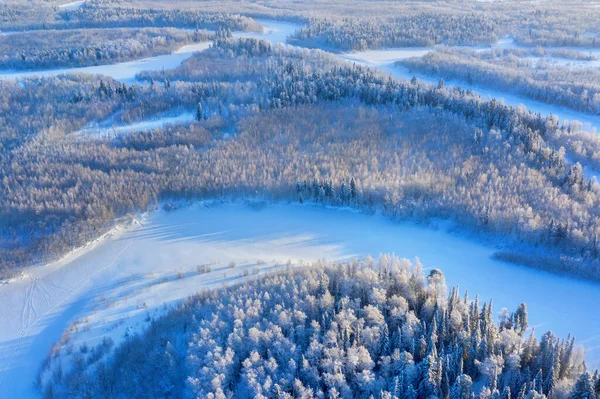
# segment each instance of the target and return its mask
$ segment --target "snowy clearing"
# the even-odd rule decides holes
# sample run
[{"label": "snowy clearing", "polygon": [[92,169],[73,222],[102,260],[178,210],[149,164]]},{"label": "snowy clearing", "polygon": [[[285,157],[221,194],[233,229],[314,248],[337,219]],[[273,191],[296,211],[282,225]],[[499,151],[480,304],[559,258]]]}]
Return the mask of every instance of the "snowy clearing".
[{"label": "snowy clearing", "polygon": [[[14,80],[38,77],[47,77],[65,74],[99,74],[108,76],[116,80],[131,84],[136,81],[136,75],[143,71],[157,71],[177,68],[186,59],[190,57],[193,53],[203,51],[209,48],[211,42],[203,42],[184,46],[172,53],[133,61],[98,66],[29,71],[5,70],[0,70],[0,80]],[[269,22],[263,33],[249,32],[235,32],[234,37],[264,38],[275,43],[285,43],[287,36],[295,31],[301,25],[282,22]],[[20,32],[7,32],[6,34],[16,34]]]},{"label": "snowy clearing", "polygon": [[302,25],[296,23],[273,20],[256,19],[254,20],[264,26],[263,32],[233,32],[234,37],[253,38],[269,40],[274,43],[281,43],[285,44],[289,36],[302,27]]},{"label": "snowy clearing", "polygon": [[421,57],[433,50],[433,48],[427,47],[415,48],[395,48],[376,50],[369,50],[360,52],[344,53],[338,56],[339,58],[359,63],[374,67],[378,67],[384,65],[388,65],[407,58],[416,57]]},{"label": "snowy clearing", "polygon": [[59,8],[62,11],[68,11],[75,10],[81,7],[85,2],[85,0],[77,0],[75,1],[60,5]]},{"label": "snowy clearing", "polygon": [[[590,303],[600,302],[600,285],[504,263],[492,259],[493,249],[445,231],[445,223],[438,229],[407,223],[395,223],[381,216],[370,216],[349,210],[297,205],[253,205],[200,203],[171,212],[160,210],[124,229],[116,229],[100,240],[58,262],[26,269],[22,278],[0,287],[0,319],[13,321],[0,330],[0,397],[35,397],[31,384],[39,367],[51,346],[67,328],[70,332],[69,344],[76,351],[83,342],[94,346],[106,335],[119,342],[126,332],[130,334],[143,328],[148,319],[164,312],[164,307],[200,290],[238,281],[246,273],[251,276],[262,270],[273,270],[275,266],[313,261],[324,256],[329,260],[345,259],[393,252],[405,258],[419,257],[427,268],[442,267],[450,286],[460,282],[462,291],[468,289],[473,299],[476,292],[484,299],[494,298],[495,313],[505,306],[513,310],[523,301],[527,302],[531,316],[530,322],[539,334],[549,328],[562,337],[572,332],[580,343],[587,346],[590,365],[600,365],[600,320],[589,318],[586,310]],[[211,272],[202,271],[202,267],[211,267]]]}]

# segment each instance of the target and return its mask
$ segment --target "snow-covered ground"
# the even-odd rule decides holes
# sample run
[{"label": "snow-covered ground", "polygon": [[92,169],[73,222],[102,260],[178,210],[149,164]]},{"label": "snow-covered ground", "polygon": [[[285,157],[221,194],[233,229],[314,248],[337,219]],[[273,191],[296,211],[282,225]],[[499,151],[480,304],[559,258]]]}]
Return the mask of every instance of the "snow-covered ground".
[{"label": "snow-covered ground", "polygon": [[[199,203],[173,211],[160,210],[121,229],[114,230],[104,238],[53,264],[27,268],[21,278],[0,287],[0,317],[5,323],[0,330],[0,397],[26,398],[35,395],[31,385],[37,371],[53,342],[58,340],[65,328],[72,332],[69,343],[76,351],[84,341],[92,346],[108,335],[118,342],[127,333],[138,331],[147,324],[147,319],[163,313],[165,304],[171,304],[204,288],[220,287],[224,283],[232,283],[243,277],[244,271],[272,270],[289,263],[296,265],[321,259],[338,260],[392,252],[406,258],[419,257],[426,268],[442,267],[450,286],[460,283],[461,291],[468,290],[472,298],[478,293],[481,299],[493,298],[496,313],[504,306],[512,310],[523,301],[527,302],[533,324],[539,334],[549,328],[562,337],[572,332],[580,344],[587,344],[590,365],[600,365],[600,319],[589,316],[589,305],[600,301],[600,285],[558,276],[493,260],[493,249],[445,231],[444,223],[437,229],[406,223],[395,223],[383,217],[366,215],[354,211],[305,205],[256,205]],[[211,273],[199,274],[197,266],[211,266]]]},{"label": "snow-covered ground", "polygon": [[[170,54],[113,64],[85,67],[63,68],[48,70],[21,71],[17,70],[0,70],[0,80],[9,80],[55,76],[66,74],[100,74],[112,77],[113,79],[128,83],[133,83],[137,74],[143,71],[158,71],[172,69],[178,66],[195,52],[206,50],[211,45],[210,41],[184,46]],[[258,20],[260,22],[265,22],[265,29],[263,33],[255,32],[235,32],[233,36],[240,37],[264,38],[275,43],[285,43],[286,38],[301,25],[291,23],[275,21],[269,22]],[[21,32],[5,32],[4,35],[18,34]]]},{"label": "snow-covered ground", "polygon": [[176,115],[167,115],[144,120],[130,124],[124,125],[109,123],[92,124],[73,134],[78,136],[93,137],[98,137],[115,136],[142,131],[147,131],[175,124],[184,124],[192,122],[197,116],[191,112],[184,112]]},{"label": "snow-covered ground", "polygon": [[430,47],[411,47],[407,48],[396,48],[373,50],[349,53],[345,53],[338,55],[339,58],[373,67],[378,67],[392,64],[395,62],[408,58],[417,57],[422,57],[434,49]]},{"label": "snow-covered ground", "polygon": [[263,32],[234,32],[234,37],[255,38],[268,40],[274,43],[281,43],[285,44],[288,37],[301,28],[302,24],[275,20],[256,19],[254,20],[264,26]]},{"label": "snow-covered ground", "polygon": [[59,8],[62,11],[68,11],[75,10],[81,7],[85,2],[85,0],[77,0],[71,2],[60,5]]}]

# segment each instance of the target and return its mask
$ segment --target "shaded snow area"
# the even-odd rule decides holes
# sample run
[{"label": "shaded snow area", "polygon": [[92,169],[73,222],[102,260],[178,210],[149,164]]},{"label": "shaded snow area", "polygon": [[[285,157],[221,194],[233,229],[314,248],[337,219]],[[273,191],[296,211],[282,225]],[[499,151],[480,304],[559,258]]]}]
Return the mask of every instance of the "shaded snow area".
[{"label": "shaded snow area", "polygon": [[160,210],[122,229],[115,229],[100,240],[58,262],[38,267],[27,268],[22,277],[0,287],[0,320],[11,321],[0,330],[0,398],[29,397],[36,395],[31,385],[39,367],[52,345],[66,331],[60,353],[67,358],[70,348],[75,352],[85,343],[91,348],[107,336],[117,342],[147,326],[150,320],[164,313],[169,306],[202,289],[215,288],[290,264],[296,266],[319,259],[338,260],[390,252],[408,258],[419,257],[427,269],[438,267],[445,273],[449,285],[461,284],[461,291],[468,289],[472,298],[478,293],[481,299],[494,298],[495,313],[504,307],[514,310],[523,300],[528,304],[531,323],[539,334],[549,329],[563,337],[572,332],[580,344],[587,344],[589,365],[599,365],[600,358],[600,319],[589,317],[589,306],[600,301],[600,285],[550,274],[493,260],[493,249],[446,232],[444,225],[436,229],[409,223],[398,224],[378,215],[371,216],[349,210],[297,205],[258,205],[200,203],[172,211]]},{"label": "shaded snow area", "polygon": [[62,11],[70,11],[75,10],[81,7],[85,2],[85,0],[79,0],[75,1],[60,5],[59,8]]},{"label": "shaded snow area", "polygon": [[94,137],[113,137],[141,131],[146,131],[163,128],[169,125],[180,124],[188,124],[195,120],[196,117],[194,113],[188,112],[184,112],[177,115],[168,115],[149,119],[125,125],[115,124],[111,121],[104,123],[90,125],[79,131],[73,134],[77,136]]}]

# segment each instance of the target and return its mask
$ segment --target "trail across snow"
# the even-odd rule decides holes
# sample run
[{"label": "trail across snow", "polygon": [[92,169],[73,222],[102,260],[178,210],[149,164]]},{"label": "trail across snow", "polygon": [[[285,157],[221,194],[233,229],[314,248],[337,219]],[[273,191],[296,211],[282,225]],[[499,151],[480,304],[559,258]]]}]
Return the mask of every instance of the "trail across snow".
[{"label": "trail across snow", "polygon": [[[538,333],[549,329],[562,336],[573,333],[580,344],[585,343],[589,350],[587,354],[590,365],[600,365],[600,320],[589,316],[589,304],[600,302],[600,285],[553,275],[547,273],[492,260],[493,249],[445,231],[445,223],[438,230],[409,223],[395,223],[383,217],[362,214],[354,211],[304,205],[267,205],[259,207],[240,204],[199,204],[169,212],[163,210],[155,212],[138,224],[113,232],[103,240],[59,262],[25,270],[26,277],[0,287],[0,319],[8,322],[0,331],[0,397],[35,397],[31,383],[50,346],[76,320],[70,341],[76,352],[81,344],[95,345],[108,335],[118,342],[125,334],[141,330],[149,317],[155,317],[164,311],[163,304],[172,304],[204,288],[213,288],[242,279],[245,272],[272,270],[289,262],[296,265],[321,259],[338,260],[393,252],[405,258],[419,257],[426,268],[442,268],[449,285],[460,284],[461,291],[468,290],[473,298],[477,292],[482,300],[493,298],[496,313],[502,306],[514,310],[523,300],[528,304],[531,320]],[[211,266],[212,272],[204,274],[197,273],[200,265]]]}]

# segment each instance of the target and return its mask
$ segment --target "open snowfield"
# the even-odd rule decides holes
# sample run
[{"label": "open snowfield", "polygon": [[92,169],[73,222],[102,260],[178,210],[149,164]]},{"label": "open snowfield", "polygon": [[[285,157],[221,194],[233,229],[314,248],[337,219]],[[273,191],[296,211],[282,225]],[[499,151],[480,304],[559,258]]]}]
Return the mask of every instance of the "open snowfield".
[{"label": "open snowfield", "polygon": [[369,50],[360,52],[346,53],[339,55],[339,58],[376,68],[385,65],[389,65],[401,60],[414,57],[421,57],[433,50],[433,48],[427,47],[414,47],[412,48],[395,48],[375,50]]},{"label": "open snowfield", "polygon": [[[0,328],[0,397],[7,398],[36,396],[31,384],[39,367],[51,346],[67,328],[71,333],[70,344],[76,351],[82,343],[96,344],[106,335],[118,342],[127,333],[138,331],[152,318],[164,311],[163,303],[169,305],[204,288],[214,288],[244,278],[244,269],[251,276],[260,270],[272,270],[289,262],[294,265],[323,258],[334,260],[393,252],[405,258],[419,257],[426,268],[442,267],[449,285],[461,284],[461,291],[468,290],[472,298],[478,293],[481,299],[494,298],[495,313],[504,307],[514,310],[521,301],[527,302],[531,317],[530,322],[539,334],[548,329],[564,337],[570,332],[588,348],[587,356],[591,365],[600,365],[600,320],[588,316],[589,305],[600,301],[600,285],[550,274],[493,260],[493,249],[445,231],[446,223],[436,229],[409,223],[395,223],[381,216],[371,216],[348,210],[304,205],[257,205],[201,203],[169,212],[161,210],[134,222],[124,229],[116,229],[100,240],[58,262],[26,269],[22,277],[0,287],[0,320],[12,321]],[[211,266],[211,273],[198,273],[197,266]]]},{"label": "open snowfield", "polygon": [[[100,74],[108,76],[116,80],[131,84],[136,81],[136,75],[143,71],[158,71],[176,68],[194,53],[208,49],[211,43],[205,42],[184,46],[172,53],[138,60],[112,64],[86,67],[66,68],[47,70],[21,71],[13,70],[0,70],[0,80],[9,80],[56,76],[64,74]],[[275,43],[285,43],[286,38],[301,25],[284,22],[268,22],[257,20],[265,23],[265,29],[263,33],[255,32],[235,32],[233,36],[240,37],[264,38]],[[19,34],[19,32],[8,32],[4,34]]]}]

